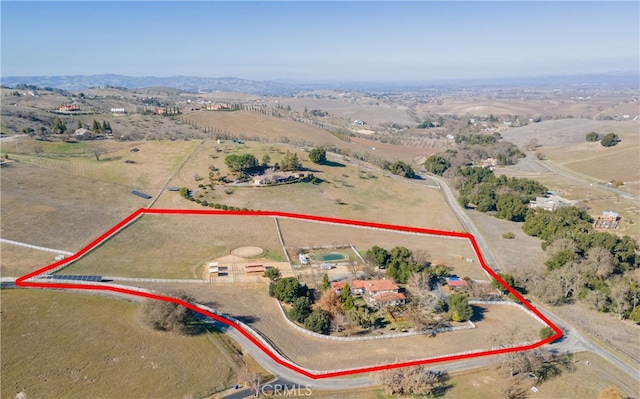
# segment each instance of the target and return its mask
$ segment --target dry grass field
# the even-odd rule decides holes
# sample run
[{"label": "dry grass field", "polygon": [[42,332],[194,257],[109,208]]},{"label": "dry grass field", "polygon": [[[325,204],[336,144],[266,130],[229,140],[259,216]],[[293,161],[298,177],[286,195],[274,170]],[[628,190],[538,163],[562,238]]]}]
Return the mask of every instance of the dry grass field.
[{"label": "dry grass field", "polygon": [[620,136],[622,141],[614,147],[604,147],[598,143],[582,143],[553,147],[540,148],[547,158],[564,167],[586,176],[606,182],[614,180],[626,182],[640,182],[640,135],[636,130],[635,134],[625,134]]},{"label": "dry grass field", "polygon": [[317,338],[298,332],[284,322],[276,300],[268,297],[266,284],[240,284],[236,285],[216,284],[196,287],[185,284],[137,283],[134,285],[156,290],[161,292],[174,288],[180,288],[191,294],[198,302],[207,304],[218,310],[242,320],[263,334],[291,360],[303,366],[316,370],[330,370],[364,366],[423,358],[491,347],[497,331],[517,329],[523,334],[524,339],[535,341],[539,339],[538,334],[542,325],[522,311],[510,306],[498,305],[482,306],[482,320],[478,321],[476,329],[439,334],[435,337],[419,336],[377,341],[339,342]]},{"label": "dry grass field", "polygon": [[282,118],[272,117],[257,113],[248,111],[219,112],[213,111],[184,112],[183,118],[191,120],[200,126],[206,126],[223,130],[234,136],[250,138],[258,138],[272,142],[282,142],[288,140],[292,142],[308,142],[321,144],[332,144],[337,145],[343,143],[333,135],[320,128]]},{"label": "dry grass field", "polygon": [[[627,398],[635,398],[638,394],[638,383],[626,374],[616,372],[606,360],[587,352],[582,352],[574,355],[573,371],[565,369],[559,377],[554,377],[541,384],[536,384],[534,380],[528,380],[527,388],[535,386],[540,390],[536,393],[529,391],[529,398],[552,399],[572,399],[597,398],[599,393],[610,385],[617,386]],[[446,399],[493,399],[501,396],[501,389],[506,385],[503,373],[493,368],[465,373],[454,374],[449,382],[453,387],[442,397]]]},{"label": "dry grass field", "polygon": [[[497,261],[502,272],[508,273],[512,273],[520,268],[527,268],[531,266],[540,267],[541,272],[544,268],[543,265],[546,255],[541,247],[542,241],[534,237],[529,236],[522,232],[522,224],[499,219],[489,215],[474,211],[467,211],[467,215],[471,218],[473,222],[479,229]],[[502,238],[502,234],[512,232],[516,237],[513,239],[506,239]]]},{"label": "dry grass field", "polygon": [[145,278],[202,278],[204,265],[208,262],[227,254],[237,248],[247,246],[259,246],[265,250],[263,257],[276,261],[284,260],[284,254],[280,246],[273,218],[259,218],[206,215],[144,215],[139,219],[86,256],[62,270],[60,274],[100,275]]},{"label": "dry grass field", "polygon": [[[372,247],[377,245],[389,250],[396,246],[403,246],[417,253],[425,254],[430,261],[443,261],[452,268],[452,272],[462,277],[467,275],[473,279],[489,279],[481,267],[470,244],[467,240],[428,235],[410,234],[389,230],[371,229],[340,225],[317,223],[292,219],[279,218],[279,222],[285,244],[289,248],[345,244],[351,244],[363,255]],[[474,259],[472,263],[467,263],[466,258]]]},{"label": "dry grass field", "polygon": [[189,337],[151,331],[140,326],[136,320],[137,304],[121,300],[75,293],[38,290],[12,290],[1,291],[2,307],[1,325],[2,365],[1,397],[10,399],[23,390],[29,398],[98,398],[169,398],[202,397],[235,382],[233,368],[211,340],[219,340],[214,334]]},{"label": "dry grass field", "polygon": [[0,276],[5,277],[19,277],[28,273],[36,270],[54,262],[56,254],[49,252],[26,248],[10,244],[0,243]]},{"label": "dry grass field", "polygon": [[[160,141],[133,142],[125,143],[106,141],[102,143],[79,143],[77,149],[73,148],[76,144],[56,143],[46,143],[48,148],[43,148],[44,153],[52,152],[60,155],[60,149],[65,150],[70,147],[70,151],[81,154],[86,156],[63,157],[59,156],[21,156],[17,158],[22,161],[67,174],[116,184],[136,189],[159,190],[173,174],[184,159],[198,143],[198,141],[164,142]],[[21,150],[32,154],[35,147],[41,146],[42,142],[26,139],[20,141]],[[93,145],[99,145],[110,151],[100,157],[100,161],[96,161],[92,151]],[[124,163],[129,160],[136,163]],[[155,191],[149,194],[154,195]]]},{"label": "dry grass field", "polygon": [[129,188],[109,183],[71,175],[22,162],[15,162],[4,168],[0,176],[2,206],[0,210],[1,220],[1,236],[7,239],[74,252],[82,248],[135,210],[149,203],[145,200],[131,195]]},{"label": "dry grass field", "polygon": [[603,121],[588,119],[560,119],[528,124],[528,125],[507,130],[502,133],[504,140],[512,142],[521,147],[525,146],[530,140],[534,138],[538,140],[539,144],[542,148],[584,143],[586,134],[593,131],[602,134],[613,132],[619,134],[624,142],[624,136],[630,136],[637,135],[638,127],[638,123],[630,121]]},{"label": "dry grass field", "polygon": [[[448,230],[460,230],[460,225],[446,204],[439,190],[427,187],[414,180],[409,180],[371,170],[363,170],[342,160],[331,165],[317,165],[310,162],[305,151],[289,149],[297,153],[305,166],[324,182],[319,184],[303,183],[271,187],[232,187],[228,190],[222,187],[217,187],[205,197],[210,202],[216,202],[241,208],[268,210],[321,215],[343,218],[409,225]],[[228,154],[252,153],[260,160],[265,153],[271,157],[270,164],[282,161],[287,147],[277,148],[266,144],[250,143],[239,145],[230,142],[219,144],[207,142],[198,148],[176,177],[169,182],[174,186],[186,186],[196,190],[199,183],[194,179],[195,173],[206,178],[209,164],[219,168],[222,175],[228,172],[223,160]],[[188,203],[172,193],[163,193],[155,207],[186,207]]]}]

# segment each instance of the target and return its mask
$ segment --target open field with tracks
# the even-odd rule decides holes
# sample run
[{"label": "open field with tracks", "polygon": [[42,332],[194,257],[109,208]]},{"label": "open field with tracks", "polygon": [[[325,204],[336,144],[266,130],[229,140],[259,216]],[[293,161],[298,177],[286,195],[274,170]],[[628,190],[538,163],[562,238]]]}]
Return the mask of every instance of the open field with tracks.
[{"label": "open field with tracks", "polygon": [[140,326],[136,320],[137,304],[127,301],[77,293],[36,290],[13,290],[2,290],[1,360],[2,366],[1,397],[10,399],[23,390],[29,398],[55,397],[74,398],[101,397],[137,397],[174,398],[189,395],[200,397],[235,382],[233,367],[212,341],[221,339],[210,334],[191,337],[155,332]]},{"label": "open field with tracks", "polygon": [[259,245],[266,252],[261,256],[274,261],[284,260],[284,254],[279,243],[274,220],[270,218],[261,218],[197,215],[145,215],[97,248],[91,253],[63,269],[59,274],[100,275],[145,278],[173,278],[200,279],[203,275],[203,268],[207,262],[228,254],[233,250],[240,247]]},{"label": "open field with tracks", "polygon": [[604,147],[598,143],[582,143],[571,145],[544,148],[540,149],[547,157],[562,166],[576,172],[604,182],[608,182],[614,180],[626,182],[640,182],[640,137],[636,130],[635,134],[626,134],[621,136],[622,141],[614,147]]},{"label": "open field with tracks", "polygon": [[437,356],[477,349],[489,349],[497,330],[519,329],[525,339],[531,341],[539,341],[539,331],[543,326],[524,312],[512,306],[500,305],[485,305],[477,307],[481,316],[476,329],[438,334],[436,337],[418,336],[384,340],[349,342],[338,342],[314,337],[298,332],[286,324],[276,300],[268,297],[266,284],[247,284],[237,285],[219,284],[191,286],[187,284],[135,283],[136,286],[153,289],[161,292],[175,288],[180,288],[193,295],[197,302],[206,304],[243,321],[263,334],[287,357],[300,365],[316,370],[329,370],[380,364]]}]

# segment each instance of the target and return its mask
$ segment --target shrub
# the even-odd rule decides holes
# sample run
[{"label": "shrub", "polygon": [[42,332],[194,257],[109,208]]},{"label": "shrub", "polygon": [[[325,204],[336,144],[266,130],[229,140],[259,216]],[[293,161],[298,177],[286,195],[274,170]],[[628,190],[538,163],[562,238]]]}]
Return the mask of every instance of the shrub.
[{"label": "shrub", "polygon": [[598,133],[594,132],[589,132],[585,137],[586,141],[591,142],[595,142],[600,140],[600,136]]},{"label": "shrub", "polygon": [[[185,307],[172,302],[156,300],[146,300],[139,309],[140,321],[145,325],[159,331],[174,332],[193,335],[201,332],[203,328],[202,324],[198,322],[191,310]],[[194,300],[181,290],[171,295],[183,301],[188,302]]]},{"label": "shrub", "polygon": [[539,335],[542,340],[546,339],[555,335],[555,331],[551,328],[549,327],[545,327],[540,330]]},{"label": "shrub", "polygon": [[507,233],[503,233],[502,236],[505,239],[513,239],[515,238],[515,234],[511,232],[505,232]]},{"label": "shrub", "polygon": [[322,148],[318,147],[315,147],[309,154],[309,159],[313,162],[317,164],[320,164],[326,162],[326,152],[327,151]]},{"label": "shrub", "polygon": [[614,133],[610,133],[603,136],[600,142],[602,146],[607,147],[611,147],[616,145],[620,140],[618,135]]}]

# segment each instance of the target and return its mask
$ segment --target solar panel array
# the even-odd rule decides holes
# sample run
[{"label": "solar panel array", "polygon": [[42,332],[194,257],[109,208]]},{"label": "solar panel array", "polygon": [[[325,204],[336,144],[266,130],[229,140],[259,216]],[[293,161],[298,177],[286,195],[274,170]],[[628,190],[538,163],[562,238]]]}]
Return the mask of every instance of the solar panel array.
[{"label": "solar panel array", "polygon": [[102,276],[92,275],[52,275],[48,276],[49,279],[64,280],[72,280],[83,281],[98,282],[102,281]]}]

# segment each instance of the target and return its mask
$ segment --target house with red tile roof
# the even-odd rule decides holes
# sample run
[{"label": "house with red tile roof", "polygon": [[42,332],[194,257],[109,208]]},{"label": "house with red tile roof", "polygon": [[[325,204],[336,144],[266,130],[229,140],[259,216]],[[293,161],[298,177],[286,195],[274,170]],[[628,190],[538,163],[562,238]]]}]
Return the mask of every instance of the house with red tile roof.
[{"label": "house with red tile roof", "polygon": [[[391,280],[384,279],[380,280],[355,280],[349,283],[350,289],[353,296],[362,296],[367,303],[377,306],[384,306],[404,304],[406,301],[406,296],[399,292],[399,287]],[[346,283],[344,280],[337,282],[333,282],[331,285],[338,295],[341,295]]]}]

